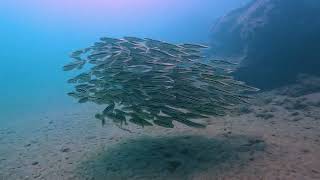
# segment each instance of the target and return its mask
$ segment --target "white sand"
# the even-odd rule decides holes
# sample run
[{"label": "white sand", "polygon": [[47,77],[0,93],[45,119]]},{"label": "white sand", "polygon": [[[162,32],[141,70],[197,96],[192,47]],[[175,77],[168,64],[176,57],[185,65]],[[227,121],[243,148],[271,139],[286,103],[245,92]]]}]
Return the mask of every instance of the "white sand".
[{"label": "white sand", "polygon": [[269,92],[260,95],[250,108],[240,108],[241,113],[236,111],[232,116],[208,120],[210,125],[205,129],[194,129],[179,125],[174,129],[150,128],[132,128],[133,134],[120,130],[111,124],[103,127],[93,116],[97,109],[90,105],[77,108],[72,112],[50,112],[38,118],[35,114],[33,124],[23,129],[13,128],[0,128],[0,180],[38,179],[54,180],[75,179],[104,179],[108,180],[127,179],[177,179],[181,180],[190,179],[194,180],[211,179],[281,179],[295,180],[320,179],[320,93],[313,93],[306,96],[296,98],[278,95],[273,92]]}]

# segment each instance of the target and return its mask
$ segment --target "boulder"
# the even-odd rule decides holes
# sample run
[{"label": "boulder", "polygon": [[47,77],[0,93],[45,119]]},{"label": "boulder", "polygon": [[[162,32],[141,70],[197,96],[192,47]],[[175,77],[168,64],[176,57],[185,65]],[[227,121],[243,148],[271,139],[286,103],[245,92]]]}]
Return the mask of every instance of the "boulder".
[{"label": "boulder", "polygon": [[320,75],[320,69],[320,0],[254,0],[244,7],[235,10],[220,19],[214,26],[211,32],[211,44],[213,48],[211,52],[213,56],[239,62],[239,66],[234,75],[239,79],[246,81],[250,84],[263,89],[268,89],[277,87],[294,82],[299,74],[305,74]]}]

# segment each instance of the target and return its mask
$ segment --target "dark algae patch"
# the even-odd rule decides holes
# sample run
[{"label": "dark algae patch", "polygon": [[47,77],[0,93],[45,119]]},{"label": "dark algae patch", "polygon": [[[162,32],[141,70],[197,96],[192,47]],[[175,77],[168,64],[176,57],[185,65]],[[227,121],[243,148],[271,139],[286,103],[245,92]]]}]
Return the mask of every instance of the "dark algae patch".
[{"label": "dark algae patch", "polygon": [[138,125],[143,127],[155,125],[167,128],[173,128],[175,121],[191,127],[202,128],[206,126],[195,119],[202,119],[211,116],[220,116],[229,112],[231,107],[240,103],[245,103],[247,98],[243,93],[250,91],[258,90],[246,85],[242,82],[234,80],[230,75],[230,71],[227,67],[229,63],[221,61],[212,61],[208,62],[201,52],[208,47],[200,44],[173,44],[161,41],[146,38],[142,39],[134,37],[125,37],[122,39],[117,39],[104,37],[90,47],[76,51],[71,54],[72,62],[64,66],[64,71],[77,70],[81,70],[79,74],[67,81],[74,85],[74,91],[67,94],[77,99],[81,103],[91,102],[105,106],[103,112],[95,114],[95,118],[101,120],[103,125],[108,121],[112,121],[121,127],[130,123]]}]

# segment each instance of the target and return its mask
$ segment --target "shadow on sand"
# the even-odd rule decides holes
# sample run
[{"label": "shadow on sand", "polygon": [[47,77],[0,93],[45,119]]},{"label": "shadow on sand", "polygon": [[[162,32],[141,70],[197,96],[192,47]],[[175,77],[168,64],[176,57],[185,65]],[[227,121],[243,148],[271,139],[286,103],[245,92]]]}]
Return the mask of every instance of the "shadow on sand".
[{"label": "shadow on sand", "polygon": [[252,160],[253,156],[256,156],[265,149],[265,145],[264,141],[252,137],[238,136],[227,137],[221,136],[212,139],[200,136],[176,136],[172,137],[146,137],[133,140],[129,140],[114,146],[87,161],[82,163],[78,170],[85,179],[105,180],[132,179],[190,179],[193,175],[210,170],[210,174],[217,174],[230,170],[230,168],[240,167],[245,165]]}]

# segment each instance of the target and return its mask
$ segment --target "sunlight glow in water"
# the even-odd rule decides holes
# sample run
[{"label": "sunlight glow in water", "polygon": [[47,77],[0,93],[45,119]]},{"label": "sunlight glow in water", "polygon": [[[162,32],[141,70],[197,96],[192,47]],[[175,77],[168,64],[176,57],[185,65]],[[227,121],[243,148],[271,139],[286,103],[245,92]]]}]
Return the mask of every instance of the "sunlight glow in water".
[{"label": "sunlight glow in water", "polygon": [[171,1],[167,0],[105,0],[35,0],[12,2],[4,0],[6,1],[1,2],[3,7],[5,6],[14,9],[18,10],[29,11],[29,13],[35,13],[39,12],[43,15],[49,15],[52,17],[60,17],[62,16],[66,18],[74,17],[85,18],[83,17],[89,18],[101,16],[105,17],[110,16],[116,17],[120,16],[124,16],[128,17],[146,15],[154,13],[165,10],[172,11],[177,7],[185,8],[187,4],[183,5],[183,2],[181,5],[182,0]]}]

